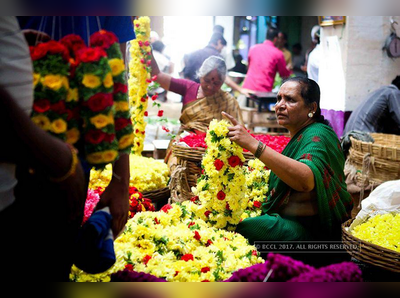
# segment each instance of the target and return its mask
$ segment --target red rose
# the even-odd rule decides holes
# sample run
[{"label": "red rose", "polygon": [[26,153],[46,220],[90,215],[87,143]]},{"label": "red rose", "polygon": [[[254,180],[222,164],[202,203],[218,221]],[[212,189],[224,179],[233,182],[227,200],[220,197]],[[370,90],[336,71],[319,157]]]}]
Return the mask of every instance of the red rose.
[{"label": "red rose", "polygon": [[128,89],[127,85],[121,83],[115,82],[114,85],[114,94],[119,93],[127,93]]},{"label": "red rose", "polygon": [[35,47],[30,47],[30,50],[31,58],[33,61],[38,60],[44,57],[47,53],[47,46],[46,48],[45,44],[40,44]]},{"label": "red rose", "polygon": [[216,159],[214,163],[214,165],[217,171],[220,171],[224,165],[224,162],[222,160],[218,159]]},{"label": "red rose", "polygon": [[162,211],[166,213],[168,213],[168,210],[172,209],[172,206],[169,204],[164,205],[161,209],[161,211]]},{"label": "red rose", "polygon": [[87,132],[85,136],[85,141],[91,144],[97,144],[101,143],[104,139],[106,135],[105,133],[100,130],[91,130]]},{"label": "red rose", "polygon": [[158,97],[158,94],[156,94],[151,97],[154,102]]},{"label": "red rose", "polygon": [[122,118],[119,118],[115,119],[115,130],[118,131],[122,130],[123,129],[129,125],[132,124],[131,119]]},{"label": "red rose", "polygon": [[134,268],[132,264],[126,264],[125,269],[131,271],[133,271]]},{"label": "red rose", "polygon": [[186,262],[190,260],[192,260],[193,262],[194,259],[192,254],[186,254],[182,256],[181,259],[182,260],[186,261]]},{"label": "red rose", "polygon": [[105,134],[104,141],[104,142],[111,143],[115,140],[115,134]]},{"label": "red rose", "polygon": [[145,117],[149,116],[148,115],[148,111],[145,111],[144,114]]},{"label": "red rose", "polygon": [[147,264],[150,260],[152,257],[148,255],[146,255],[143,259],[142,261],[146,266]]},{"label": "red rose", "polygon": [[207,247],[211,245],[212,244],[213,244],[212,240],[210,239],[208,239],[206,244],[204,245]]},{"label": "red rose", "polygon": [[67,112],[66,111],[65,102],[64,101],[60,101],[56,103],[50,105],[51,110],[59,114],[63,114]]},{"label": "red rose", "polygon": [[50,108],[50,101],[47,99],[42,99],[35,101],[33,105],[33,110],[38,113],[43,113],[49,110]]},{"label": "red rose", "polygon": [[62,56],[65,61],[69,61],[69,57],[70,58],[68,49],[62,44],[56,41],[50,41],[46,43],[43,44],[47,47],[48,54],[49,53],[54,55],[57,54],[63,55]]},{"label": "red rose", "polygon": [[257,256],[257,251],[255,250],[252,251],[252,256]]},{"label": "red rose", "polygon": [[160,222],[157,218],[157,217],[154,218],[155,224],[160,224]]},{"label": "red rose", "polygon": [[211,211],[207,211],[203,214],[208,218],[211,213]]},{"label": "red rose", "polygon": [[109,31],[103,30],[98,31],[100,32],[95,32],[95,33],[91,35],[90,40],[91,45],[94,46],[100,47],[104,49],[108,49],[111,45],[118,41],[118,39],[115,34]]},{"label": "red rose", "polygon": [[219,191],[217,195],[217,199],[220,200],[224,200],[226,196],[226,195],[223,191]]},{"label": "red rose", "polygon": [[159,110],[158,113],[158,117],[162,117],[164,112],[163,110]]},{"label": "red rose", "polygon": [[258,201],[254,201],[253,206],[257,208],[260,208],[261,207],[261,203]]},{"label": "red rose", "polygon": [[89,98],[89,99],[87,103],[88,106],[91,111],[98,112],[105,110],[108,107],[113,105],[113,98],[111,94],[103,93],[98,93]]},{"label": "red rose", "polygon": [[91,62],[95,62],[99,61],[102,57],[106,57],[106,53],[102,49],[97,47],[98,48],[84,48],[78,51],[77,54],[77,60],[80,62],[88,63]]},{"label": "red rose", "polygon": [[198,231],[195,231],[195,233],[194,238],[199,241],[200,241],[201,237]]},{"label": "red rose", "polygon": [[241,161],[239,157],[237,156],[232,156],[228,158],[228,162],[231,167],[235,167],[240,164],[241,164]]},{"label": "red rose", "polygon": [[188,226],[189,229],[190,227],[195,225],[195,222],[190,222]]},{"label": "red rose", "polygon": [[202,273],[206,273],[210,271],[210,268],[208,267],[203,267],[201,270]]},{"label": "red rose", "polygon": [[195,196],[191,198],[190,201],[193,202],[197,202],[199,199],[199,197],[197,196]]},{"label": "red rose", "polygon": [[230,207],[229,203],[226,203],[226,205],[225,209],[229,211],[230,211]]}]

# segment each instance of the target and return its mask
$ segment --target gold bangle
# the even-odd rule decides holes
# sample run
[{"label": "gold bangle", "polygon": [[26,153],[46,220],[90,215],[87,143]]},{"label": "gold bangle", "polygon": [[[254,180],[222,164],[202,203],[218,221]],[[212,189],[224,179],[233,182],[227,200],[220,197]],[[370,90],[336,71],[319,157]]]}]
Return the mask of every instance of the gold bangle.
[{"label": "gold bangle", "polygon": [[77,149],[72,146],[72,145],[67,143],[67,145],[71,151],[72,155],[72,159],[71,166],[69,170],[64,176],[57,178],[49,177],[49,180],[53,182],[58,183],[62,182],[68,179],[69,177],[74,175],[75,174],[78,162],[78,153]]}]

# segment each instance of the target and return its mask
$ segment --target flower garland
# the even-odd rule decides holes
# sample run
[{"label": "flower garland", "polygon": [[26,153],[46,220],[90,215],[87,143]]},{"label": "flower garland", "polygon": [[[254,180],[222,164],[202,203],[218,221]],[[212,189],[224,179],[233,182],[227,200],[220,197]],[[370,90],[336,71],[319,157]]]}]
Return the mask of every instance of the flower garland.
[{"label": "flower garland", "polygon": [[388,214],[377,215],[371,218],[366,222],[355,227],[354,228],[351,233],[356,237],[363,240],[395,251],[400,252],[400,213],[395,214],[387,213]]},{"label": "flower garland", "polygon": [[70,59],[70,75],[69,80],[70,86],[67,97],[65,103],[68,115],[67,121],[68,123],[67,137],[66,142],[73,145],[78,141],[81,135],[80,130],[81,125],[80,112],[79,89],[79,83],[75,75],[75,71],[77,66],[76,56],[76,52],[86,47],[83,39],[79,35],[71,34],[64,37],[59,42],[64,45],[69,51]]},{"label": "flower garland", "polygon": [[132,116],[133,129],[134,133],[133,148],[133,152],[140,156],[143,150],[145,134],[146,123],[144,120],[145,113],[147,113],[148,99],[147,90],[148,86],[153,80],[150,75],[151,71],[150,65],[151,63],[151,51],[149,37],[150,39],[150,18],[146,17],[141,17],[133,22],[136,36],[136,39],[130,42],[130,52],[131,58],[129,64],[129,70],[130,74],[129,81],[129,96],[131,105],[133,109]]},{"label": "flower garland", "polygon": [[83,119],[83,132],[85,143],[85,149],[86,159],[89,163],[97,168],[104,168],[107,164],[116,160],[118,156],[118,142],[115,136],[114,116],[113,107],[113,98],[112,93],[114,84],[106,53],[102,48],[86,48],[80,49],[77,53],[77,59],[78,65],[76,69],[76,77],[80,85],[80,94],[83,100],[81,115]]},{"label": "flower garland", "polygon": [[206,137],[207,150],[202,160],[202,168],[204,172],[198,180],[197,187],[193,190],[196,197],[194,201],[199,204],[196,214],[200,218],[217,228],[224,228],[233,229],[240,221],[242,214],[246,208],[248,199],[245,195],[246,189],[246,178],[244,173],[243,164],[245,160],[243,156],[243,149],[238,145],[227,138],[228,128],[230,124],[224,120],[219,121],[214,119],[210,124]]},{"label": "flower garland", "polygon": [[[141,192],[156,190],[167,187],[169,176],[169,167],[164,163],[151,158],[144,157],[131,154],[130,157],[130,186],[135,187]],[[104,170],[98,170],[92,169],[90,177],[89,188],[94,189],[98,187],[106,188],[112,179],[112,166],[108,164]]]},{"label": "flower garland", "polygon": [[115,111],[115,125],[116,135],[119,146],[119,151],[125,153],[130,153],[133,142],[133,128],[130,113],[129,101],[127,93],[128,89],[126,79],[125,65],[118,41],[118,39],[114,33],[103,30],[101,30],[91,35],[90,42],[92,47],[100,47],[106,51],[114,83],[114,91],[113,95]]},{"label": "flower garland", "polygon": [[70,276],[71,280],[82,282],[110,281],[110,274],[123,270],[147,273],[171,281],[221,281],[227,279],[238,269],[245,268],[264,261],[259,256],[254,246],[249,245],[246,239],[239,234],[209,227],[207,223],[195,217],[196,205],[190,202],[179,204],[165,205],[160,212],[141,212],[128,221],[125,232],[115,242],[115,249],[117,260],[114,266],[104,273],[93,275],[87,274],[74,266]]},{"label": "flower garland", "polygon": [[268,183],[270,172],[270,170],[267,170],[265,164],[258,159],[254,159],[249,161],[246,170],[246,187],[247,185],[246,197],[248,201],[247,207],[241,217],[242,220],[251,217],[256,217],[261,215],[262,211],[262,204],[265,200],[269,188]]},{"label": "flower garland", "polygon": [[69,56],[67,48],[59,42],[53,41],[49,41],[30,48],[30,52],[33,64],[34,103],[31,118],[34,123],[44,130],[64,141],[66,140],[67,122],[69,115],[66,108],[65,103],[69,90],[69,82],[68,78],[69,70]]}]

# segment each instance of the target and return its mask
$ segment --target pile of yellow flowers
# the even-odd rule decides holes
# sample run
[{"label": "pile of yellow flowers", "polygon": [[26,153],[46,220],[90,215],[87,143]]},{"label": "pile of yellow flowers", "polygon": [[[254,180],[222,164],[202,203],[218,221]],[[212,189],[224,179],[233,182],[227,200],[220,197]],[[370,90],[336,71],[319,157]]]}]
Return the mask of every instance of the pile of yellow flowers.
[{"label": "pile of yellow flowers", "polygon": [[396,214],[387,213],[382,215],[377,215],[371,218],[366,222],[355,227],[352,232],[353,235],[358,238],[371,243],[377,245],[399,252],[400,252],[400,213]]},{"label": "pile of yellow flowers", "polygon": [[270,170],[267,170],[265,164],[258,159],[253,159],[248,162],[248,166],[246,169],[246,187],[247,185],[246,197],[248,201],[247,207],[243,214],[242,213],[241,219],[247,219],[245,218],[260,216],[262,212],[262,204],[266,198],[269,187],[268,183],[270,172]]},{"label": "pile of yellow flowers", "polygon": [[115,242],[115,249],[117,260],[114,266],[104,273],[93,275],[87,274],[73,266],[70,277],[72,281],[87,282],[110,281],[110,274],[126,269],[152,274],[160,278],[164,278],[168,281],[193,282],[208,281],[221,281],[230,277],[234,271],[264,262],[259,256],[255,247],[249,245],[247,240],[242,235],[210,227],[202,220],[195,217],[194,211],[198,206],[188,201],[181,204],[166,205],[160,212],[143,212],[136,214],[134,218],[128,221],[125,232]]},{"label": "pile of yellow flowers", "polygon": [[[161,189],[166,187],[169,179],[169,167],[164,163],[151,158],[144,157],[131,154],[130,157],[130,186],[137,188],[139,192],[143,192]],[[106,188],[110,182],[112,177],[112,167],[109,163],[104,170],[98,170],[92,169],[90,178],[89,189],[96,189],[99,187]]]},{"label": "pile of yellow flowers", "polygon": [[233,229],[240,221],[242,215],[247,206],[248,200],[245,195],[246,189],[246,182],[245,171],[243,165],[245,159],[243,155],[243,149],[238,145],[227,138],[228,128],[230,124],[224,120],[219,121],[214,119],[210,124],[206,137],[207,149],[202,161],[202,167],[204,172],[198,180],[197,186],[193,193],[198,197],[199,205],[195,215],[217,228],[224,228]]},{"label": "pile of yellow flowers", "polygon": [[148,106],[148,99],[147,90],[148,86],[152,81],[150,73],[151,73],[150,62],[151,64],[151,49],[149,40],[150,36],[150,17],[141,17],[133,22],[136,35],[136,39],[130,42],[130,55],[129,70],[130,74],[128,82],[129,82],[129,95],[131,106],[133,107],[132,118],[134,136],[133,153],[140,155],[143,150],[145,135],[146,122],[143,120]]}]

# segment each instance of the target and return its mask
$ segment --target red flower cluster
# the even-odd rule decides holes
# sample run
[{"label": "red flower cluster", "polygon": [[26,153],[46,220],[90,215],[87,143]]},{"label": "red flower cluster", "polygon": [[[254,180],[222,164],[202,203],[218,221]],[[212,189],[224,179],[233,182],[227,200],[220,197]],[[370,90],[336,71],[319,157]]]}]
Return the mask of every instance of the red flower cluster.
[{"label": "red flower cluster", "polygon": [[218,200],[224,200],[226,196],[226,195],[222,190],[218,192],[217,197]]},{"label": "red flower cluster", "polygon": [[127,85],[125,84],[120,83],[118,82],[114,82],[114,94],[119,93],[127,93],[128,89]]},{"label": "red flower cluster", "polygon": [[95,33],[91,35],[90,40],[90,42],[91,46],[100,47],[104,49],[108,49],[109,47],[115,43],[119,42],[119,41],[116,35],[112,32],[104,30],[100,30],[100,31]]},{"label": "red flower cluster", "polygon": [[218,159],[217,158],[214,162],[214,165],[217,171],[220,171],[224,165],[224,162],[222,160]]},{"label": "red flower cluster", "polygon": [[121,130],[127,126],[132,124],[132,123],[131,119],[123,118],[118,118],[116,119],[115,120],[115,127],[116,131],[117,131]]},{"label": "red flower cluster", "polygon": [[107,57],[107,55],[105,51],[101,48],[99,47],[95,47],[97,48],[83,48],[77,51],[76,53],[76,57],[77,63],[82,63],[80,62],[87,63],[95,62],[99,61],[102,57]]},{"label": "red flower cluster", "polygon": [[103,111],[108,107],[109,107],[113,106],[113,98],[112,94],[108,93],[97,93],[89,98],[89,100],[85,103],[89,108],[91,111],[95,112],[99,112]]},{"label": "red flower cluster", "polygon": [[112,143],[113,142],[115,138],[115,134],[108,134],[100,130],[89,130],[85,135],[85,141],[88,143],[96,145],[101,143],[102,142]]},{"label": "red flower cluster", "polygon": [[143,259],[142,261],[146,266],[149,261],[150,261],[152,257],[150,255],[146,255]]},{"label": "red flower cluster", "polygon": [[164,205],[161,209],[161,211],[162,211],[166,213],[168,213],[168,210],[172,209],[172,206],[169,204]]},{"label": "red flower cluster", "polygon": [[31,59],[34,61],[38,60],[42,58],[48,54],[57,55],[55,54],[60,54],[65,61],[68,62],[70,58],[68,49],[62,44],[59,42],[52,40],[51,41],[44,43],[38,44],[38,45],[34,47],[30,47],[30,49]]},{"label": "red flower cluster", "polygon": [[70,34],[65,36],[60,40],[60,43],[64,45],[69,51],[70,56],[75,57],[75,53],[81,49],[86,47],[84,40],[78,35],[74,34]]},{"label": "red flower cluster", "polygon": [[180,141],[186,143],[189,147],[194,148],[199,147],[203,148],[207,148],[207,146],[205,142],[205,134],[198,134],[192,133],[187,136],[183,138],[180,139]]},{"label": "red flower cluster", "polygon": [[181,259],[182,260],[186,261],[186,262],[190,260],[192,260],[193,262],[194,258],[192,254],[186,254],[182,256]]},{"label": "red flower cluster", "polygon": [[198,231],[196,231],[194,232],[195,236],[194,234],[194,239],[198,240],[199,242],[201,238],[201,237]]},{"label": "red flower cluster", "polygon": [[130,214],[130,218],[133,218],[134,216],[137,212],[148,211],[155,211],[155,208],[150,199],[144,198],[142,194],[138,190],[138,189],[134,187],[130,187],[129,189],[130,199],[130,208],[129,212]]},{"label": "red flower cluster", "polygon": [[239,157],[237,156],[232,156],[228,158],[228,162],[231,167],[235,167],[239,165],[243,165],[243,164]]}]

